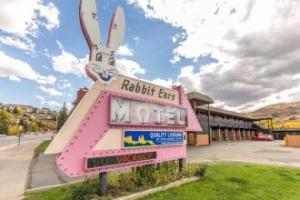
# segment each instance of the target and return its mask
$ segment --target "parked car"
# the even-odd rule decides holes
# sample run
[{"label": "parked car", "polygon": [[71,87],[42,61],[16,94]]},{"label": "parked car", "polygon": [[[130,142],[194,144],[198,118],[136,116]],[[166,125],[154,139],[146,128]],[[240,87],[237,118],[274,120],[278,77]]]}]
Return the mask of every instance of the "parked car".
[{"label": "parked car", "polygon": [[263,135],[254,136],[253,135],[252,140],[259,141],[272,141],[273,140],[273,136],[269,134],[265,134]]}]

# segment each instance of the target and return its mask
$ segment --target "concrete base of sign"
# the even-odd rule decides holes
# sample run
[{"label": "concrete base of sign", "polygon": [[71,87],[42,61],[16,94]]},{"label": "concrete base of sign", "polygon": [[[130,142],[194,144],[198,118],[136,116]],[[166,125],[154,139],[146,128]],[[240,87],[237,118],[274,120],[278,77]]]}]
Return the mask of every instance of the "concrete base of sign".
[{"label": "concrete base of sign", "polygon": [[150,189],[141,192],[135,193],[130,195],[117,198],[114,199],[116,200],[134,200],[139,199],[145,196],[158,192],[164,191],[187,183],[196,181],[200,179],[199,177],[189,177],[191,178],[187,178],[173,182],[169,184],[162,186]]},{"label": "concrete base of sign", "polygon": [[189,132],[188,135],[188,143],[189,145],[200,146],[205,145],[209,145],[209,139],[208,134],[200,134],[193,132]]}]

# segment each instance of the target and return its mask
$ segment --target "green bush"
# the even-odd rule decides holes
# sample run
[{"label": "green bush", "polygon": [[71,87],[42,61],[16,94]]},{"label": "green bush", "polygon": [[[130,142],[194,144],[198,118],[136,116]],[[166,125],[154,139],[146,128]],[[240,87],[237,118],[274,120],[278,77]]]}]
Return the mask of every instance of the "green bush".
[{"label": "green bush", "polygon": [[[142,190],[148,189],[148,188],[167,184],[174,181],[184,178],[194,176],[198,176],[202,177],[205,175],[207,166],[205,165],[186,164],[185,168],[180,171],[177,161],[170,161],[162,163],[155,165],[153,164],[135,168],[130,171],[118,174],[111,174],[108,176],[107,185],[108,196],[104,199],[111,199],[111,196],[115,197]],[[94,198],[98,191],[98,178],[90,178],[80,184],[70,187],[70,199],[75,200],[85,200]],[[97,197],[103,200],[103,197]]]},{"label": "green bush", "polygon": [[144,165],[146,166],[138,167],[133,170],[133,174],[135,181],[136,185],[139,186],[146,186],[150,184],[152,185],[156,183],[156,178],[157,180],[156,173],[156,169],[155,165]]},{"label": "green bush", "polygon": [[70,187],[70,199],[75,200],[88,200],[92,199],[92,197],[96,195],[98,190],[98,179],[96,178],[88,178],[88,179],[81,183],[77,185]]},{"label": "green bush", "polygon": [[125,173],[123,173],[119,174],[118,180],[119,184],[119,191],[122,191],[131,192],[135,190],[136,186],[133,173],[129,172]]},{"label": "green bush", "polygon": [[197,166],[197,167],[195,171],[194,175],[200,177],[204,177],[206,173],[207,169],[207,165],[201,165]]}]

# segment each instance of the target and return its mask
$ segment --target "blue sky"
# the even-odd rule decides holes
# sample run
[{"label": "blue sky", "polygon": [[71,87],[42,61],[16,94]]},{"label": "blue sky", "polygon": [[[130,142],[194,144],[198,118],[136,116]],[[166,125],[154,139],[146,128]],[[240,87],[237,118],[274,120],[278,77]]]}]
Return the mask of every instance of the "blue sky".
[{"label": "blue sky", "polygon": [[[300,69],[294,66],[300,63],[298,58],[299,46],[294,44],[293,40],[299,39],[299,31],[293,28],[300,24],[299,10],[299,3],[285,4],[270,0],[264,5],[251,0],[243,2],[225,1],[204,2],[175,0],[171,1],[146,1],[138,0],[118,1],[98,0],[97,5],[102,41],[106,42],[111,15],[119,4],[124,8],[126,21],[125,37],[117,59],[121,73],[169,86],[173,83],[183,84],[188,91],[198,91],[212,96],[216,101],[217,106],[239,111],[252,110],[269,104],[281,102],[299,101],[300,81]],[[0,83],[1,87],[0,102],[26,104],[42,107],[44,106],[57,108],[64,102],[70,103],[74,100],[77,89],[84,86],[91,87],[92,81],[82,73],[84,66],[87,62],[88,49],[80,29],[78,14],[79,0],[70,1],[54,0],[28,0],[25,4],[22,0],[10,1],[6,0],[0,3]],[[11,7],[16,8],[17,15],[11,15]],[[295,15],[283,16],[287,11]]]}]

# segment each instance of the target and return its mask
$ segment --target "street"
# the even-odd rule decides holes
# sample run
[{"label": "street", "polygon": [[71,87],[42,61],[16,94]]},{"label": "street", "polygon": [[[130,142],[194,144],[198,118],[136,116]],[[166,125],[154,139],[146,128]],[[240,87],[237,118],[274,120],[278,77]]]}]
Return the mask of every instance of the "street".
[{"label": "street", "polygon": [[[16,136],[0,136],[0,151],[16,146],[18,142],[18,137]],[[51,133],[48,133],[44,134],[39,134],[35,135],[33,134],[22,136],[21,137],[21,143],[23,144],[36,141],[41,141],[46,139],[50,139],[51,137]]]},{"label": "street", "polygon": [[10,200],[22,199],[22,196],[25,190],[25,185],[27,176],[28,168],[30,164],[33,155],[33,151],[36,146],[43,140],[51,138],[51,134],[45,134],[41,135],[30,135],[21,137],[21,143],[19,146],[17,145],[18,137],[14,136],[0,136],[0,172],[1,170],[0,179],[0,199]]}]

